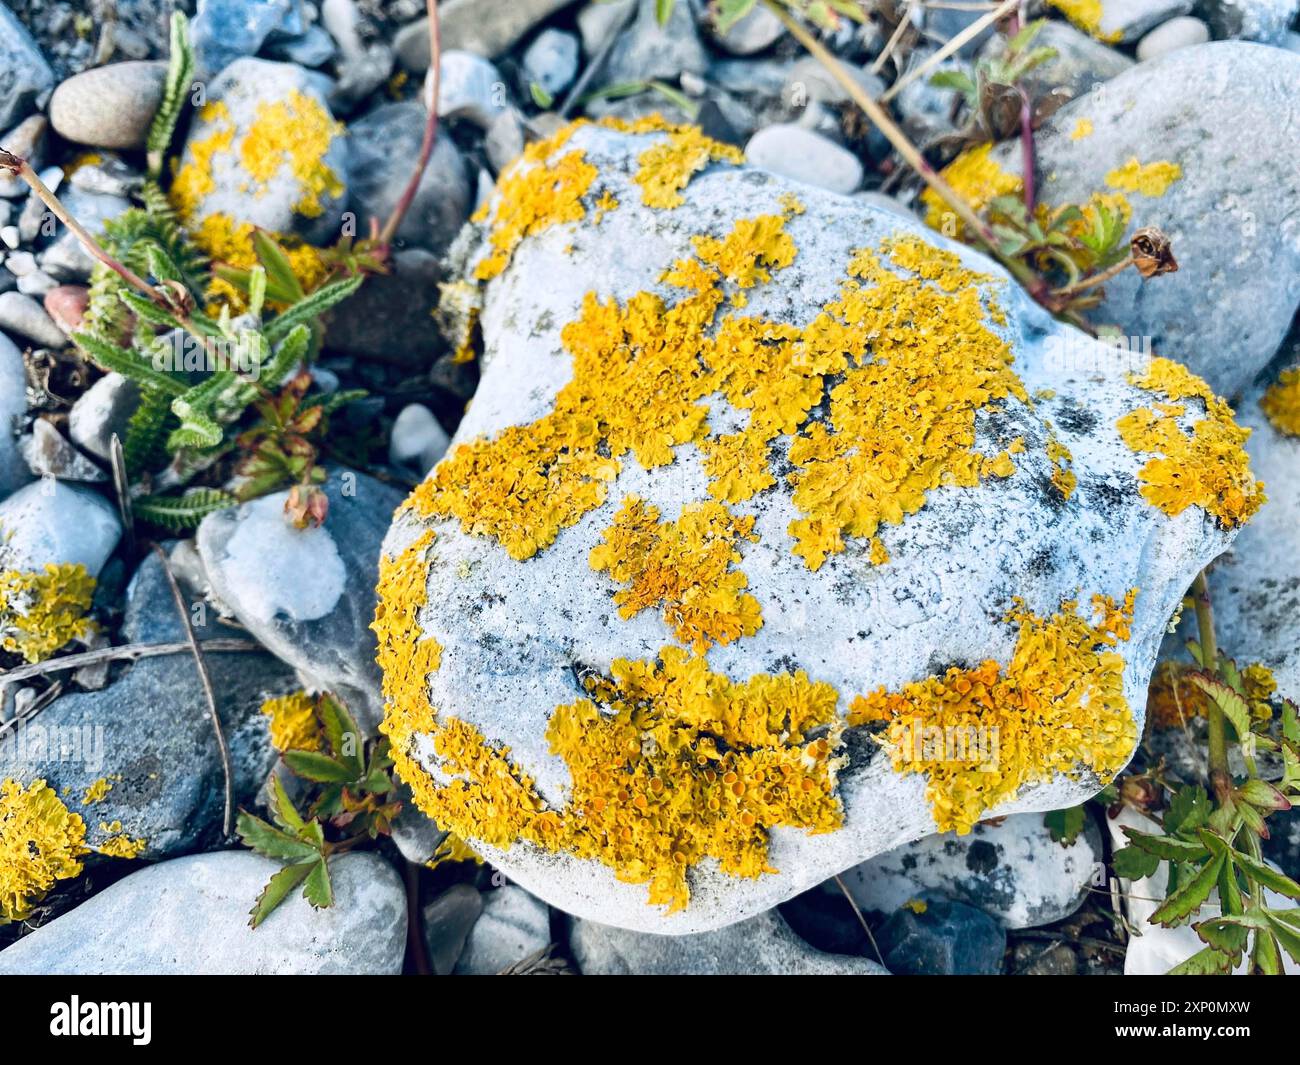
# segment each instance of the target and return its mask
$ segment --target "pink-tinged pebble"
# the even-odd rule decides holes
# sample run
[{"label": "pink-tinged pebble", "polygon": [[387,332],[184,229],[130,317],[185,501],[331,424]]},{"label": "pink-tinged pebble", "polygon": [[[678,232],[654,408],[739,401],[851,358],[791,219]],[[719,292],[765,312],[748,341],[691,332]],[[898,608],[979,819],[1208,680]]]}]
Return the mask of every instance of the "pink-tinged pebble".
[{"label": "pink-tinged pebble", "polygon": [[87,287],[79,285],[59,285],[48,291],[44,297],[44,305],[47,312],[65,333],[69,334],[80,328],[88,303],[89,292]]}]

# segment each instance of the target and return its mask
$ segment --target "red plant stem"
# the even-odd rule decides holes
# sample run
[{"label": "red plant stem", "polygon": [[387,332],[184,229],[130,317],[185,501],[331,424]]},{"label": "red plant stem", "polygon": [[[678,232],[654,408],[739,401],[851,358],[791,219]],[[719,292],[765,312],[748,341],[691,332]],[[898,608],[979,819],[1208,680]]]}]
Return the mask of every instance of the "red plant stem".
[{"label": "red plant stem", "polygon": [[1022,88],[1018,88],[1021,99],[1020,115],[1024,200],[1027,214],[1031,219],[1035,209],[1036,197],[1035,174],[1035,150],[1032,108],[1028,95]]},{"label": "red plant stem", "polygon": [[432,81],[426,124],[417,165],[406,188],[380,233],[379,243],[385,257],[400,225],[414,200],[436,143],[438,128],[438,107],[440,95],[440,71],[441,41],[439,20],[436,0],[427,0],[431,63],[430,69]]}]

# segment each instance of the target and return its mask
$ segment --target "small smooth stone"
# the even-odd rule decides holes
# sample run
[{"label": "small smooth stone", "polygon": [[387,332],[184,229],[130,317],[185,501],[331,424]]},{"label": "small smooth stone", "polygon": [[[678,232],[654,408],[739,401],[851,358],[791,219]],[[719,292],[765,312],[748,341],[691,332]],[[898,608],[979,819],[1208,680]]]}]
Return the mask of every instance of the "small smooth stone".
[{"label": "small smooth stone", "polygon": [[523,152],[526,139],[526,133],[521,115],[514,108],[508,108],[497,115],[488,130],[484,142],[484,151],[493,170],[498,174]]},{"label": "small smooth stone", "polygon": [[7,533],[0,545],[0,570],[40,571],[48,564],[83,565],[90,576],[97,576],[116,546],[121,534],[121,524],[115,508],[99,492],[49,480],[25,485],[0,503],[0,525]]},{"label": "small smooth stone", "polygon": [[776,43],[785,33],[784,25],[772,11],[761,5],[756,5],[750,11],[722,33],[717,32],[711,17],[707,23],[710,35],[727,53],[739,56],[750,56],[766,50]]},{"label": "small smooth stone", "polygon": [[30,470],[38,477],[53,477],[62,480],[85,482],[101,482],[106,480],[106,474],[92,462],[77,452],[55,427],[42,418],[33,422],[31,433],[20,441],[20,448]]},{"label": "small smooth stone", "polygon": [[463,951],[453,970],[456,975],[496,975],[518,962],[546,948],[551,942],[548,905],[515,885],[507,885],[486,894],[483,899],[483,911],[469,932]]},{"label": "small smooth stone", "polygon": [[539,86],[552,97],[556,96],[567,88],[577,76],[579,61],[579,42],[575,36],[549,27],[541,33],[526,50],[522,62],[524,74],[528,81]]},{"label": "small smooth stone", "polygon": [[389,459],[394,466],[410,466],[423,477],[443,457],[449,445],[450,438],[431,411],[421,404],[410,404],[401,411],[394,423],[390,434]]},{"label": "small smooth stone", "polygon": [[4,4],[0,2],[0,129],[7,129],[22,119],[31,111],[39,106],[53,85],[54,74],[38,46],[26,28]]},{"label": "small smooth stone", "polygon": [[467,938],[484,911],[482,896],[472,885],[461,883],[453,886],[424,907],[422,914],[425,939],[432,973],[442,976],[451,975],[464,950]]},{"label": "small smooth stone", "polygon": [[[44,164],[45,136],[50,121],[42,114],[34,114],[23,120],[18,126],[6,133],[0,143],[11,153],[22,157],[38,171]],[[15,199],[28,195],[29,187],[20,177],[6,173],[0,176],[0,198]]]},{"label": "small smooth stone", "polygon": [[89,290],[83,285],[59,285],[45,293],[43,302],[46,311],[59,328],[69,335],[80,328],[88,304]]},{"label": "small smooth stone", "polygon": [[99,379],[75,401],[69,415],[69,436],[78,447],[104,461],[108,461],[110,455],[111,439],[114,434],[124,438],[129,419],[139,405],[140,392],[136,384],[115,371]]},{"label": "small smooth stone", "polygon": [[[480,56],[464,51],[451,50],[443,53],[441,61],[441,77],[439,89],[438,113],[441,118],[464,119],[486,130],[506,105],[507,95],[504,80],[495,65]],[[425,107],[429,106],[432,92],[432,77],[426,79],[425,94]]]},{"label": "small smooth stone", "polygon": [[1209,28],[1199,19],[1189,16],[1179,16],[1164,23],[1149,32],[1138,42],[1136,54],[1139,61],[1146,61],[1177,49],[1207,42],[1210,38]]},{"label": "small smooth stone", "polygon": [[919,913],[909,906],[898,910],[876,931],[875,936],[886,968],[897,975],[993,975],[1001,972],[1006,943],[1006,930],[996,920],[971,906],[941,898],[925,897],[923,910]]},{"label": "small smooth stone", "polygon": [[49,108],[50,121],[56,132],[66,139],[81,144],[110,149],[138,149],[144,147],[151,122],[161,102],[167,67],[165,62],[130,61],[89,69],[61,83],[52,96]]},{"label": "small smooth stone", "polygon": [[18,292],[0,293],[0,329],[32,341],[39,346],[55,349],[61,349],[67,342],[65,334],[37,301],[31,297]]},{"label": "small smooth stone", "polygon": [[863,177],[863,165],[853,154],[824,137],[787,122],[766,127],[751,138],[745,150],[746,159],[753,165],[795,180],[843,194],[852,193],[860,187]]},{"label": "small smooth stone", "polygon": [[[487,58],[495,57],[508,50],[534,28],[562,8],[571,4],[573,0],[443,0],[439,4],[439,18],[443,50],[456,49],[470,51]],[[424,73],[430,66],[428,19],[424,16],[402,27],[394,37],[394,48],[402,65],[412,73]]]}]

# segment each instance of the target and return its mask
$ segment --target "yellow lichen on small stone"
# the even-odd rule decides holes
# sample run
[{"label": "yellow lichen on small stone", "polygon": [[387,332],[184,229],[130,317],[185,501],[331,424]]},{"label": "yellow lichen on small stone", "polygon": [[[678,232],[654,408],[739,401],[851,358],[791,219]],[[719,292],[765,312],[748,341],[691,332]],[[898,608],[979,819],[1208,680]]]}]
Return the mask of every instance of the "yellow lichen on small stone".
[{"label": "yellow lichen on small stone", "polygon": [[[1207,384],[1180,364],[1164,358],[1154,358],[1145,374],[1130,374],[1130,381],[1138,387],[1164,396],[1168,401],[1130,412],[1115,424],[1124,443],[1135,452],[1156,454],[1139,472],[1142,497],[1165,513],[1174,517],[1193,505],[1201,507],[1227,527],[1236,527],[1248,521],[1264,503],[1263,485],[1252,476],[1244,444],[1251,432],[1236,425],[1231,408],[1213,393]],[[1195,399],[1204,404],[1207,416],[1197,421],[1188,434],[1178,422],[1187,412],[1184,399]]]},{"label": "yellow lichen on small stone", "polygon": [[1278,432],[1291,436],[1300,436],[1300,367],[1284,371],[1279,377],[1278,381],[1268,389],[1260,401],[1260,408]]},{"label": "yellow lichen on small stone", "polygon": [[1049,439],[1046,451],[1053,468],[1051,479],[1053,484],[1065,499],[1069,500],[1077,486],[1077,478],[1072,469],[1073,457],[1068,448],[1053,435]]},{"label": "yellow lichen on small stone", "polygon": [[1094,131],[1094,126],[1091,120],[1085,117],[1080,117],[1076,122],[1069,135],[1072,141],[1076,141],[1084,139],[1092,135]]},{"label": "yellow lichen on small stone", "polygon": [[320,751],[322,744],[321,726],[315,710],[315,700],[305,692],[299,691],[283,696],[269,699],[262,703],[260,710],[262,714],[270,718],[269,728],[272,747],[281,752],[293,750],[310,751]]},{"label": "yellow lichen on small stone", "polygon": [[1105,177],[1107,185],[1114,189],[1154,198],[1162,197],[1173,183],[1182,177],[1181,165],[1164,160],[1141,165],[1136,157],[1131,157],[1123,166],[1112,170]]},{"label": "yellow lichen on small stone", "polygon": [[343,128],[316,99],[293,89],[285,98],[258,104],[251,124],[240,145],[240,160],[244,171],[252,178],[254,195],[263,195],[273,182],[283,180],[282,172],[287,170],[302,192],[294,207],[295,212],[309,218],[319,217],[325,208],[321,197],[337,198],[344,193],[344,185],[324,160],[335,138],[345,133]]},{"label": "yellow lichen on small stone", "polygon": [[113,788],[113,782],[106,778],[99,778],[85,788],[81,802],[83,806],[95,804],[103,800]]},{"label": "yellow lichen on small stone", "polygon": [[26,787],[16,780],[6,779],[0,783],[0,925],[28,917],[34,905],[60,880],[75,878],[83,870],[82,857],[89,851],[85,845],[85,824],[81,816],[70,811],[43,779],[34,780]]},{"label": "yellow lichen on small stone", "polygon": [[1101,0],[1049,0],[1050,4],[1061,12],[1074,26],[1098,40],[1108,44],[1118,44],[1123,38],[1123,30],[1118,30],[1106,32],[1101,30],[1101,22],[1103,15],[1103,5]]},{"label": "yellow lichen on small stone", "polygon": [[628,585],[613,596],[621,617],[628,619],[645,609],[659,609],[678,640],[702,655],[712,643],[728,644],[742,636],[753,635],[763,623],[758,600],[743,590],[749,585],[745,574],[730,567],[742,560],[736,545],[741,540],[755,540],[752,517],[734,517],[721,502],[687,503],[676,522],[660,522],[658,508],[630,495],[589,557],[591,569],[608,572],[613,581]]},{"label": "yellow lichen on small stone", "polygon": [[48,564],[41,573],[10,570],[0,574],[0,646],[6,651],[20,654],[28,662],[43,661],[71,641],[89,635],[94,624],[86,615],[92,605],[95,583],[83,564]]},{"label": "yellow lichen on small stone", "polygon": [[927,776],[926,792],[938,830],[966,833],[991,809],[1015,796],[1025,785],[1046,781],[1058,773],[1074,778],[1087,769],[1106,782],[1126,764],[1136,742],[1136,727],[1123,692],[1124,659],[1114,648],[1129,637],[1136,588],[1120,604],[1104,596],[1094,596],[1092,620],[1079,615],[1076,603],[1065,602],[1060,612],[1044,620],[1018,604],[1006,619],[1020,626],[1015,650],[1005,668],[991,659],[974,668],[951,667],[945,674],[905,685],[896,693],[883,688],[852,701],[849,718],[850,725],[886,724],[882,737],[896,773],[922,772]]}]

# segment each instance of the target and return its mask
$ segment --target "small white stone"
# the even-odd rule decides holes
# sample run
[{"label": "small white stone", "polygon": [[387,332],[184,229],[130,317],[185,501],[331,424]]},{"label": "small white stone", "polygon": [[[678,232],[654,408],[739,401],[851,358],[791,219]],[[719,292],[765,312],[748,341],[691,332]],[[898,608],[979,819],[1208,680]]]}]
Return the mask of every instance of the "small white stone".
[{"label": "small white stone", "polygon": [[863,177],[863,165],[852,153],[824,137],[794,124],[773,124],[757,132],[750,140],[745,149],[746,158],[753,165],[800,182],[843,194],[852,193],[860,187]]},{"label": "small white stone", "polygon": [[1137,58],[1141,61],[1146,61],[1175,50],[1207,42],[1210,38],[1209,28],[1201,20],[1190,16],[1179,16],[1160,25],[1146,34],[1138,43],[1136,51]]},{"label": "small white stone", "polygon": [[[466,120],[486,130],[501,111],[506,107],[508,96],[504,80],[495,65],[488,60],[469,52],[452,50],[443,53],[440,65],[441,77],[439,88],[438,113],[440,117]],[[426,78],[424,96],[425,106],[429,108],[432,97],[432,72]]]},{"label": "small white stone", "polygon": [[389,459],[393,465],[412,467],[423,477],[442,457],[448,448],[450,438],[431,411],[421,404],[410,404],[401,411],[394,422],[390,436]]}]

